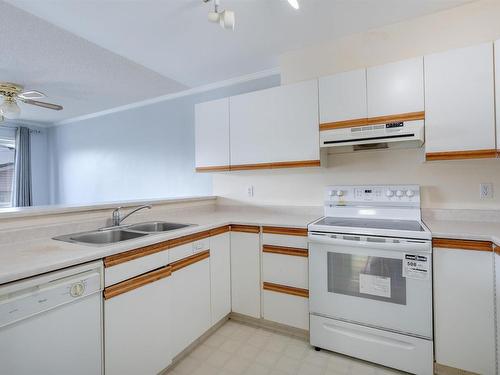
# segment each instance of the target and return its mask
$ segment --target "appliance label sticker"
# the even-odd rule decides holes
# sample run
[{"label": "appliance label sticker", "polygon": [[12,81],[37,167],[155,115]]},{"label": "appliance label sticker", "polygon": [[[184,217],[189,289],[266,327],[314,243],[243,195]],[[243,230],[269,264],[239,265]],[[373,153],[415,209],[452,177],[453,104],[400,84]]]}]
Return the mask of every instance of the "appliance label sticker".
[{"label": "appliance label sticker", "polygon": [[360,273],[359,276],[359,285],[360,293],[389,298],[391,298],[391,278],[387,277],[373,275]]},{"label": "appliance label sticker", "polygon": [[403,260],[403,269],[402,276],[408,278],[423,280],[429,279],[429,257],[424,255],[406,254]]}]

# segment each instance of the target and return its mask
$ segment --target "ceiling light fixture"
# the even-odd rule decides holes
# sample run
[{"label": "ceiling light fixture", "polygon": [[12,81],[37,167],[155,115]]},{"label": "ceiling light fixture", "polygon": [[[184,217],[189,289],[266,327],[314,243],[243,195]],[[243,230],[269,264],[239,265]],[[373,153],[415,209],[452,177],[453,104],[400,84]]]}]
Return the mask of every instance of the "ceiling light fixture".
[{"label": "ceiling light fixture", "polygon": [[288,2],[294,9],[298,10],[299,8],[299,4],[298,0],[288,0]]},{"label": "ceiling light fixture", "polygon": [[15,119],[19,118],[21,110],[20,109],[14,98],[10,97],[5,97],[3,102],[0,106],[0,115],[8,119]]},{"label": "ceiling light fixture", "polygon": [[[222,28],[227,29],[234,30],[235,26],[235,12],[228,10],[222,10],[224,11],[219,10],[220,3],[219,0],[213,0],[214,4],[214,9],[208,13],[208,21],[215,23],[219,23]],[[207,3],[212,0],[203,0],[203,2]]]}]

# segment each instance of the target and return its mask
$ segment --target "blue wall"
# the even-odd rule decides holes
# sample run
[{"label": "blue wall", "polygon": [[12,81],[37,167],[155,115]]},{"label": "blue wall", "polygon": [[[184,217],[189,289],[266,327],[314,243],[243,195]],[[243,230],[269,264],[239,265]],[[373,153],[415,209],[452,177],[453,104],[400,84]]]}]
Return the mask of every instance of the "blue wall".
[{"label": "blue wall", "polygon": [[212,195],[212,179],[210,174],[198,174],[194,172],[194,104],[205,101],[279,85],[281,80],[278,74],[270,77],[259,79],[198,94],[179,98],[51,128],[48,136],[51,179],[50,192],[52,204],[82,204],[126,200],[205,195]]}]

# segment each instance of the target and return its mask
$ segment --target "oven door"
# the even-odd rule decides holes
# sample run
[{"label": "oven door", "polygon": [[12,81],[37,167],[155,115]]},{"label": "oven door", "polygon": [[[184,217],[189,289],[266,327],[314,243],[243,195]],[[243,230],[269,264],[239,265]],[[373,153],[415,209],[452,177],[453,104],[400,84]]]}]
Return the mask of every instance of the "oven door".
[{"label": "oven door", "polygon": [[376,237],[309,232],[309,265],[310,313],[313,314],[431,339],[432,335],[432,249],[430,240],[409,240],[394,238]]}]

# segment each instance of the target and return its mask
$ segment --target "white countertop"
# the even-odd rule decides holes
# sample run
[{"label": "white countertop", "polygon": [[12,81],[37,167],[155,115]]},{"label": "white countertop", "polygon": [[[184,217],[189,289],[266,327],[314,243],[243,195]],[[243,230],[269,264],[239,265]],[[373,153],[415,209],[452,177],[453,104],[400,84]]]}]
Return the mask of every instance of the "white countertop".
[{"label": "white countertop", "polygon": [[433,238],[445,238],[458,239],[473,240],[490,241],[500,246],[500,222],[494,222],[468,221],[448,220],[424,219],[424,222],[432,233]]},{"label": "white countertop", "polygon": [[105,246],[97,247],[64,242],[51,239],[40,239],[4,245],[0,245],[0,284],[79,264],[98,259],[114,254],[189,234],[229,224],[260,225],[291,227],[306,227],[311,222],[319,217],[318,215],[289,215],[281,213],[270,213],[264,209],[261,213],[254,209],[250,212],[220,211],[193,213],[192,211],[184,214],[178,212],[165,215],[161,220],[185,223],[198,224],[195,226],[160,234],[156,234]]}]

